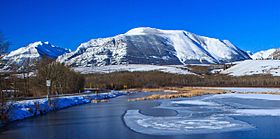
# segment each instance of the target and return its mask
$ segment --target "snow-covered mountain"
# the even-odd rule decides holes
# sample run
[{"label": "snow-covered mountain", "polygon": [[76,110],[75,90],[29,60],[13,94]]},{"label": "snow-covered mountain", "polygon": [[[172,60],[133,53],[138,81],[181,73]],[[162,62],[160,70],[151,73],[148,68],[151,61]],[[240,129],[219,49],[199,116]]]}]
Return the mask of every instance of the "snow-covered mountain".
[{"label": "snow-covered mountain", "polygon": [[42,57],[46,57],[50,58],[55,59],[59,56],[70,52],[69,50],[63,48],[57,47],[47,42],[38,41],[30,44],[26,46],[13,51],[3,57],[3,60],[6,61],[6,65],[5,65],[4,69],[9,69],[13,65],[21,66],[25,61],[30,60],[30,62],[37,60]]},{"label": "snow-covered mountain", "polygon": [[57,61],[76,67],[85,67],[109,65],[128,64],[150,64],[169,65],[188,64],[211,63],[222,63],[250,59],[249,55],[235,46],[229,40],[222,40],[201,36],[182,30],[163,30],[145,27],[133,29],[124,34],[118,35],[113,37],[94,39],[81,44],[76,51],[60,56]]},{"label": "snow-covered mountain", "polygon": [[251,58],[254,59],[267,59],[272,58],[273,55],[271,55],[277,51],[277,49],[273,49],[275,48],[271,49],[270,49],[257,52],[251,55]]}]

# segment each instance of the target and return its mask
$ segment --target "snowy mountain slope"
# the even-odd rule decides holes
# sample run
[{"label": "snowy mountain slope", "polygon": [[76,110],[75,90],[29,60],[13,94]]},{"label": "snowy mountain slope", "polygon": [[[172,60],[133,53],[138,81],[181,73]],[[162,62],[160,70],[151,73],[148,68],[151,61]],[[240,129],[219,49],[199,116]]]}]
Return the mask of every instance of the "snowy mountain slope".
[{"label": "snowy mountain slope", "polygon": [[280,61],[278,60],[246,60],[232,67],[221,72],[223,74],[227,74],[235,76],[256,75],[254,74],[270,74],[274,76],[280,76]]},{"label": "snowy mountain slope", "polygon": [[39,41],[30,44],[26,46],[13,51],[3,57],[3,60],[7,62],[4,68],[5,69],[9,69],[11,65],[17,65],[19,66],[23,64],[23,62],[27,61],[29,59],[31,62],[37,60],[42,57],[44,56],[49,58],[56,59],[57,57],[66,53],[69,53],[70,51],[66,49],[58,47],[56,47],[47,42],[43,42]]},{"label": "snowy mountain slope", "polygon": [[279,49],[275,49],[277,50],[273,52],[269,57],[270,58],[276,60],[280,60],[280,49],[278,48]]},{"label": "snowy mountain slope", "polygon": [[94,39],[81,44],[76,51],[60,56],[57,61],[76,67],[85,67],[109,65],[130,64],[150,64],[167,65],[190,64],[224,63],[241,60],[250,59],[249,55],[226,40],[220,40],[201,36],[181,30],[163,30],[145,27],[133,29],[124,34],[118,35],[114,37]]},{"label": "snowy mountain slope", "polygon": [[271,56],[275,51],[276,53],[277,49],[267,49],[269,50],[265,50],[257,52],[252,55],[251,56],[252,59],[266,59],[271,58]]}]

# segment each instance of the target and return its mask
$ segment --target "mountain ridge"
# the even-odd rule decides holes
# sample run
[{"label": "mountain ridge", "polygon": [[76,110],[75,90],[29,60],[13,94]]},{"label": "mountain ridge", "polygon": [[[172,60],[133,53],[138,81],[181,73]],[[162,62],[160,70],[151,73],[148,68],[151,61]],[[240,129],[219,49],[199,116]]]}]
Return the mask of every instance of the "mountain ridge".
[{"label": "mountain ridge", "polygon": [[100,66],[109,65],[128,64],[126,63],[135,64],[158,64],[162,65],[175,64],[186,64],[215,63],[217,64],[242,60],[251,59],[248,54],[232,44],[229,40],[221,40],[198,35],[182,30],[164,30],[147,27],[141,27],[132,29],[123,34],[120,34],[113,37],[93,39],[80,45],[75,51],[58,57],[57,61],[76,67],[83,66],[81,67]]}]

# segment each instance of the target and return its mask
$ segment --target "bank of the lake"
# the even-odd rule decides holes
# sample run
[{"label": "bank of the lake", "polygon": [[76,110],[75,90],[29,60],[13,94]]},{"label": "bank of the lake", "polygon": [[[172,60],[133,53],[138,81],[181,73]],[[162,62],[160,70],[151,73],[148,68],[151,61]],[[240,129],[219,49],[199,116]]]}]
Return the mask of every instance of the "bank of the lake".
[{"label": "bank of the lake", "polygon": [[75,106],[92,102],[94,100],[106,100],[127,94],[124,92],[116,91],[112,91],[107,93],[91,94],[86,94],[74,95],[51,98],[49,99],[45,98],[35,99],[10,102],[7,103],[7,107],[9,107],[9,110],[7,114],[7,121],[4,122],[11,122],[24,119],[29,117],[40,116],[52,111],[56,111],[73,106]]}]

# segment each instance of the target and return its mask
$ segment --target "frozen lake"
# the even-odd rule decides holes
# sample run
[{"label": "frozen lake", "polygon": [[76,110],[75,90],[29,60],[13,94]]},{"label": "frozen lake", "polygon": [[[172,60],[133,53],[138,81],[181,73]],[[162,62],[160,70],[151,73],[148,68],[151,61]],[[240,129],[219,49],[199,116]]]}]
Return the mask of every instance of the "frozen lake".
[{"label": "frozen lake", "polygon": [[31,118],[13,123],[1,129],[0,138],[6,139],[37,138],[35,139],[56,138],[74,138],[119,139],[131,138],[136,139],[166,139],[170,138],[175,139],[187,138],[192,139],[204,139],[208,138],[223,139],[264,139],[262,138],[277,139],[280,135],[280,96],[266,95],[253,95],[231,94],[208,96],[169,100],[144,101],[128,102],[127,99],[146,95],[142,93],[138,93],[113,99],[108,103],[88,104],[74,107],[55,112],[50,113],[44,116]]},{"label": "frozen lake", "polygon": [[280,116],[280,95],[258,94],[235,94],[229,94],[213,95],[198,97],[188,98],[173,100],[162,100],[160,106],[154,107],[155,108],[173,110],[177,112],[177,115],[173,116],[159,116],[147,115],[143,114],[138,110],[128,110],[125,115],[124,118],[126,125],[133,130],[140,133],[154,135],[179,135],[183,134],[187,135],[198,134],[219,133],[236,131],[255,130],[257,127],[253,124],[240,120],[238,119],[241,117],[247,117],[252,118],[256,116],[273,116],[277,117]]}]

